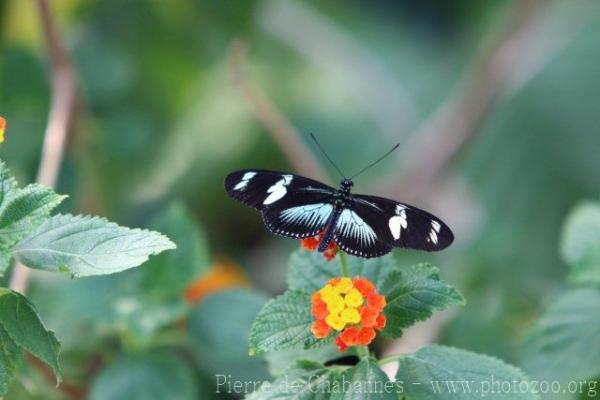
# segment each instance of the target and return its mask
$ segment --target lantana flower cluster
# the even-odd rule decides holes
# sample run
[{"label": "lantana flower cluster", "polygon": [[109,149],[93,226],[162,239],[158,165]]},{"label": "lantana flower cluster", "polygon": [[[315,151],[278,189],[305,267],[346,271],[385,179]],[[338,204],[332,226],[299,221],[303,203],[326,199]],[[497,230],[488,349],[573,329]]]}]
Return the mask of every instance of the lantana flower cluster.
[{"label": "lantana flower cluster", "polygon": [[[316,236],[307,238],[300,241],[303,248],[310,251],[315,251],[318,247],[324,235],[324,230],[322,233]],[[327,249],[322,253],[326,260],[330,261],[334,259],[339,250],[339,248],[335,242],[331,240],[328,245]]]},{"label": "lantana flower cluster", "polygon": [[315,319],[311,329],[314,336],[319,339],[327,338],[332,332],[339,333],[335,340],[338,349],[343,352],[350,346],[365,346],[371,343],[376,335],[376,331],[384,328],[386,324],[386,319],[383,313],[386,302],[385,297],[376,292],[375,287],[370,281],[362,277],[355,277],[351,279],[347,277],[333,278],[312,296],[312,313]]}]

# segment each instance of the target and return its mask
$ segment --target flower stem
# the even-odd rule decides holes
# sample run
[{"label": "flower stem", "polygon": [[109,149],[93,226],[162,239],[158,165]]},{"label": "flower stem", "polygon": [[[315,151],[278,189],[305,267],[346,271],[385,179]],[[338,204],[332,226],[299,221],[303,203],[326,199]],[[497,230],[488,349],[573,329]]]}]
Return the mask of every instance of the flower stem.
[{"label": "flower stem", "polygon": [[342,276],[346,277],[350,277],[347,254],[345,252],[341,251],[339,252],[340,266]]},{"label": "flower stem", "polygon": [[369,358],[370,354],[368,346],[357,346],[356,348],[357,356],[361,359]]}]

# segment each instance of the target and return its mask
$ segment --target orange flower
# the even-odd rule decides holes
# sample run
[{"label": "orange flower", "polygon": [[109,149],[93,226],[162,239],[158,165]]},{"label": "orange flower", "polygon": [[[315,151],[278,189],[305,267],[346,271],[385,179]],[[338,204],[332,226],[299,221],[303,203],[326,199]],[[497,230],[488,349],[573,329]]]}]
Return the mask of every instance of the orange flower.
[{"label": "orange flower", "polygon": [[6,119],[0,116],[0,143],[4,142],[5,138],[4,139],[4,134],[6,126]]},{"label": "orange flower", "polygon": [[311,298],[312,305],[311,312],[315,319],[311,327],[311,331],[316,338],[323,339],[327,337],[333,332],[340,332],[335,341],[339,351],[343,351],[352,346],[363,346],[371,343],[376,334],[375,330],[382,330],[385,326],[386,320],[382,312],[385,305],[385,297],[377,293],[374,285],[365,278],[357,277],[353,279],[346,277],[336,277],[329,280],[325,286],[313,294]]},{"label": "orange flower", "polygon": [[325,338],[330,334],[331,330],[331,328],[324,320],[320,319],[321,320],[316,320],[313,324],[311,328],[311,331],[316,338],[320,339]]},{"label": "orange flower", "polygon": [[365,278],[359,277],[355,277],[353,281],[355,288],[365,297],[374,292],[375,288],[373,284]]},{"label": "orange flower", "polygon": [[[301,247],[309,251],[313,251],[317,250],[320,243],[324,235],[325,230],[319,234],[319,235],[300,240],[301,243]],[[322,253],[326,260],[330,261],[335,258],[336,254],[338,253],[339,249],[336,243],[332,239],[328,245],[325,251]]]},{"label": "orange flower", "polygon": [[248,279],[241,268],[229,260],[218,259],[208,272],[193,282],[185,289],[184,298],[191,303],[197,303],[207,296],[218,291],[230,288],[248,286]]},{"label": "orange flower", "polygon": [[380,315],[378,311],[372,307],[366,306],[361,309],[360,315],[362,324],[367,327],[371,327],[375,326],[377,319]]}]

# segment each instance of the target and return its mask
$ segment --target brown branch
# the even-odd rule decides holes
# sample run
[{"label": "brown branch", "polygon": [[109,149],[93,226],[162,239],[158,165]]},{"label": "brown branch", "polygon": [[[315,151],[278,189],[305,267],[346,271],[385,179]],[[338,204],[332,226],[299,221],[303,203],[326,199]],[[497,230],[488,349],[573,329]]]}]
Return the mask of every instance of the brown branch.
[{"label": "brown branch", "polygon": [[413,201],[418,198],[424,198],[435,185],[435,181],[443,174],[450,163],[479,129],[493,107],[494,103],[502,94],[506,85],[519,65],[520,55],[527,50],[528,41],[532,28],[535,24],[541,5],[540,0],[515,0],[511,14],[499,37],[490,45],[485,45],[479,52],[462,85],[411,135],[413,142],[406,146],[409,150],[403,153],[401,169],[405,177],[400,186],[394,189],[392,196],[401,195],[404,200]]},{"label": "brown branch", "polygon": [[[49,8],[47,0],[37,0],[36,2],[44,35],[45,41],[51,64],[52,91],[51,106],[46,127],[41,158],[36,181],[47,186],[54,186],[57,180],[63,156],[67,134],[73,118],[76,94],[75,85],[75,77],[64,45],[61,40]],[[26,291],[30,270],[21,264],[17,263],[12,274],[10,284],[11,289],[22,293]]]},{"label": "brown branch", "polygon": [[240,92],[250,107],[255,116],[272,138],[297,172],[313,179],[326,180],[327,176],[316,159],[300,138],[301,134],[296,130],[292,124],[285,116],[270,100],[249,78],[246,72],[247,62],[247,47],[242,41],[234,41],[230,47],[229,62],[235,88]]}]

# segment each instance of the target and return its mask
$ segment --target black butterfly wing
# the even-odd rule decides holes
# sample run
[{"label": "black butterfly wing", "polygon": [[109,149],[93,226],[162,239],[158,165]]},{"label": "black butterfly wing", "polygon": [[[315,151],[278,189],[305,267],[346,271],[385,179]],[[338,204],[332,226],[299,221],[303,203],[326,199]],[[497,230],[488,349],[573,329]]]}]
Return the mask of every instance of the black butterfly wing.
[{"label": "black butterfly wing", "polygon": [[448,226],[438,218],[425,211],[409,205],[380,197],[363,195],[354,195],[352,203],[352,211],[361,217],[364,222],[371,227],[378,240],[392,246],[409,248],[428,251],[439,251],[449,246],[454,241],[454,235]]},{"label": "black butterfly wing", "polygon": [[314,180],[297,175],[282,172],[263,170],[241,170],[228,175],[225,181],[225,189],[231,197],[243,203],[260,211],[267,228],[273,233],[288,237],[299,238],[304,238],[317,235],[324,229],[333,211],[331,200],[335,192],[333,188]]},{"label": "black butterfly wing", "polygon": [[381,240],[381,235],[377,230],[377,226],[371,215],[367,216],[365,212],[359,208],[353,206],[350,208],[346,208],[342,210],[336,222],[334,237],[336,244],[344,251],[355,256],[367,258],[378,257],[383,255],[391,251],[393,247],[390,243]]}]

